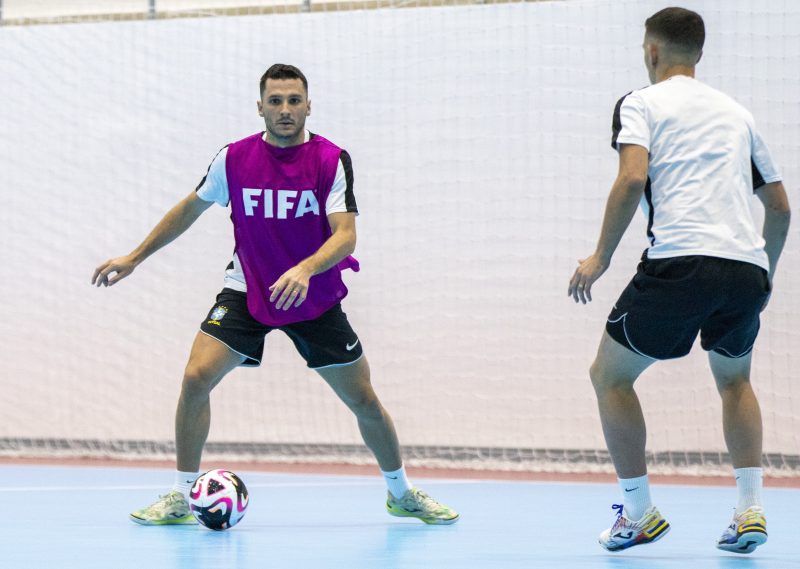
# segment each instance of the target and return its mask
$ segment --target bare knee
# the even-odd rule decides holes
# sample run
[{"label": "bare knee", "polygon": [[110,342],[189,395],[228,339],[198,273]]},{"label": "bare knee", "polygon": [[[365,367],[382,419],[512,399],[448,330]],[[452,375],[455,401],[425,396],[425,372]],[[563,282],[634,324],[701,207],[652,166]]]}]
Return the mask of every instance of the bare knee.
[{"label": "bare knee", "polygon": [[608,392],[617,390],[632,391],[636,376],[615,372],[607,366],[598,358],[591,365],[589,371],[589,375],[596,394],[600,395]]},{"label": "bare knee", "polygon": [[370,391],[361,393],[345,402],[351,410],[359,419],[375,419],[380,417],[383,411],[382,407],[375,393]]},{"label": "bare knee", "polygon": [[719,376],[715,378],[718,391],[723,398],[740,396],[742,393],[752,389],[749,379],[748,374],[737,374],[733,375]]},{"label": "bare knee", "polygon": [[610,388],[611,387],[608,376],[600,362],[596,359],[590,367],[589,374],[591,381],[596,393],[600,393]]},{"label": "bare knee", "polygon": [[185,370],[182,385],[182,397],[191,399],[207,397],[210,392],[218,382],[220,378],[203,366],[194,365],[190,363]]},{"label": "bare knee", "polygon": [[600,367],[596,359],[591,365],[589,369],[589,375],[593,386],[596,390],[601,382],[601,374]]},{"label": "bare knee", "polygon": [[743,393],[751,389],[750,382],[751,361],[752,353],[739,358],[733,358],[727,357],[712,351],[708,353],[709,358],[709,362],[719,393],[724,397]]}]

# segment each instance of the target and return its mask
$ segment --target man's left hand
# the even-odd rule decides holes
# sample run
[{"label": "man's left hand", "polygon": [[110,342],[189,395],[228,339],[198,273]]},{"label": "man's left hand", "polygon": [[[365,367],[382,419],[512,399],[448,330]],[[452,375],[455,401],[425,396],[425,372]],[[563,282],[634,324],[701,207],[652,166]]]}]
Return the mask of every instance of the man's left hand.
[{"label": "man's left hand", "polygon": [[269,287],[271,294],[269,301],[276,302],[276,309],[285,311],[293,306],[298,307],[303,303],[307,296],[312,271],[299,264],[286,271],[276,282]]}]

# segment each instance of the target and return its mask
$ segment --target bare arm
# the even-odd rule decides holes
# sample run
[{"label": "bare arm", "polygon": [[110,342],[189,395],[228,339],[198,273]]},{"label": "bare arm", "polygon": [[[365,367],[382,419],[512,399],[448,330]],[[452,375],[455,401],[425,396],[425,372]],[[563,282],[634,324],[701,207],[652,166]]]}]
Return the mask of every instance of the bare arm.
[{"label": "bare arm", "polygon": [[298,308],[307,296],[310,278],[315,275],[327,271],[341,261],[355,250],[356,240],[355,213],[342,212],[329,214],[327,217],[333,233],[313,255],[305,259],[284,273],[269,289],[272,293],[270,297],[270,302],[276,302],[276,308],[286,310],[293,306]]},{"label": "bare arm", "polygon": [[618,175],[612,187],[606,206],[601,232],[595,252],[585,259],[579,260],[579,265],[569,282],[568,295],[573,297],[575,301],[585,303],[591,300],[591,286],[609,267],[611,258],[634,215],[646,184],[649,161],[648,151],[644,147],[632,144],[623,144],[620,149]]},{"label": "bare arm", "polygon": [[765,215],[762,233],[765,240],[765,250],[768,256],[770,266],[769,275],[770,283],[774,277],[778,261],[783,249],[787,236],[790,223],[791,213],[787,194],[781,181],[763,185],[755,193],[765,207]]},{"label": "bare arm", "polygon": [[[170,210],[161,220],[140,245],[127,255],[121,257],[110,259],[96,268],[91,281],[94,286],[110,286],[131,274],[136,267],[149,256],[175,239],[188,229],[213,203],[202,200],[193,191]],[[109,278],[109,273],[116,273],[115,277]]]}]

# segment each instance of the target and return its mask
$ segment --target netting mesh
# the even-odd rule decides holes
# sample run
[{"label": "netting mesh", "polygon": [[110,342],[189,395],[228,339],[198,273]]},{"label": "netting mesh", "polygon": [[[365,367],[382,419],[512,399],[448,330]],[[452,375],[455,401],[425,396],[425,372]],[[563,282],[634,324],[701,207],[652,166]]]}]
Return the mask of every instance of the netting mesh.
[{"label": "netting mesh", "polygon": [[[94,290],[87,283],[96,264],[131,250],[171,205],[193,189],[219,147],[263,128],[256,111],[257,79],[272,62],[295,63],[309,76],[313,112],[308,127],[347,148],[353,158],[359,207],[359,256],[363,271],[346,277],[351,294],[343,305],[369,356],[376,390],[395,421],[410,463],[478,468],[610,470],[588,372],[608,312],[646,245],[643,220],[637,217],[587,308],[573,305],[564,293],[576,260],[592,251],[617,160],[609,145],[611,113],[618,96],[647,83],[640,49],[644,19],[663,6],[651,1],[577,1],[466,5],[421,1],[413,7],[352,10],[356,3],[329,3],[319,10],[262,14],[263,2],[158,2],[157,19],[125,19],[118,14],[147,14],[149,2],[121,2],[110,17],[88,9],[34,14],[35,3],[3,0],[4,25],[0,30],[0,162],[3,320],[0,454],[163,457],[172,455],[172,417],[191,340],[220,287],[233,244],[226,210],[210,209],[186,235],[144,263],[129,279],[110,290]],[[263,368],[233,372],[212,395],[212,427],[207,456],[270,460],[369,461],[352,416],[279,333],[269,335]],[[797,201],[800,111],[800,6],[793,2],[687,1],[704,16],[709,34],[697,77],[729,93],[752,110]],[[638,385],[648,425],[650,463],[660,470],[705,473],[728,469],[718,397],[699,346],[689,358],[648,369]],[[764,411],[766,461],[773,473],[797,476],[800,451],[800,389],[794,375],[799,367],[800,259],[796,226],[790,236],[755,354],[753,380]],[[186,10],[209,18],[165,18]]]}]

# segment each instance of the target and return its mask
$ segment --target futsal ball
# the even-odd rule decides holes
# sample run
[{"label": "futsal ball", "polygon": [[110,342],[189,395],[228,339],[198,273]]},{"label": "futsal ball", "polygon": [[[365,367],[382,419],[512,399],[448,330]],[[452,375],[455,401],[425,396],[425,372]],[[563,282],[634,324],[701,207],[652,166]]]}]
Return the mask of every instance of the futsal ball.
[{"label": "futsal ball", "polygon": [[242,480],[235,473],[222,469],[215,469],[207,472],[197,478],[189,494],[189,504],[192,513],[199,523],[210,529],[219,531],[231,528],[243,519],[249,502],[248,490]]}]

